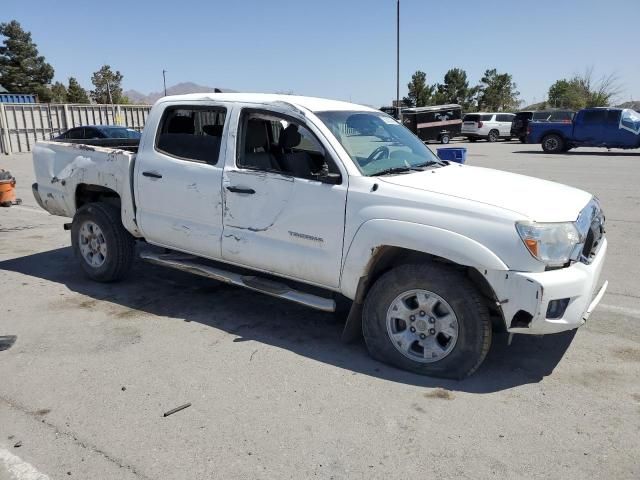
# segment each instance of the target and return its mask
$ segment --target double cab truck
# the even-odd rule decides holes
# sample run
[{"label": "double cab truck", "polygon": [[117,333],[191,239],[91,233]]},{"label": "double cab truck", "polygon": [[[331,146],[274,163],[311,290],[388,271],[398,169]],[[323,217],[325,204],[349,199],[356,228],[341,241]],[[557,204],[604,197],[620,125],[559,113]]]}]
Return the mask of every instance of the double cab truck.
[{"label": "double cab truck", "polygon": [[40,206],[52,214],[74,218],[64,227],[70,230],[72,248],[83,272],[94,281],[109,282],[124,278],[133,263],[138,243],[142,260],[218,280],[328,312],[336,311],[336,305],[350,305],[343,336],[346,341],[362,335],[373,358],[421,374],[461,379],[478,369],[489,349],[494,329],[523,334],[549,334],[577,328],[586,321],[607,288],[599,279],[607,249],[603,210],[593,194],[563,185],[500,171],[440,161],[418,137],[385,113],[355,104],[308,97],[222,93],[162,97],[151,110],[136,153],[58,141],[37,143],[33,153],[36,180],[32,190]]},{"label": "double cab truck", "polygon": [[566,152],[575,147],[596,147],[630,149],[640,148],[640,113],[630,109],[610,108],[589,108],[578,111],[575,115],[572,122],[563,123],[549,122],[533,122],[528,124],[527,143],[540,143],[544,151],[550,153],[559,153]]}]

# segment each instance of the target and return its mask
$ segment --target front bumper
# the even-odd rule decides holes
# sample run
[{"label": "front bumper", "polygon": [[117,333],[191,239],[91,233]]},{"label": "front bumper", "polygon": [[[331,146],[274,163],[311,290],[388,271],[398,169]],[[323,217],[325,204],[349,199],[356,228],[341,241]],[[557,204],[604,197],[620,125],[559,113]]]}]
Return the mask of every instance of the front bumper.
[{"label": "front bumper", "polygon": [[[527,334],[549,334],[574,329],[584,324],[603,296],[608,282],[598,283],[603,266],[607,249],[607,241],[603,238],[603,243],[593,261],[589,264],[577,262],[566,268],[536,273],[514,272],[487,272],[487,279],[494,289],[500,304],[508,332]],[[549,302],[568,298],[567,307],[559,318],[547,318]]]}]

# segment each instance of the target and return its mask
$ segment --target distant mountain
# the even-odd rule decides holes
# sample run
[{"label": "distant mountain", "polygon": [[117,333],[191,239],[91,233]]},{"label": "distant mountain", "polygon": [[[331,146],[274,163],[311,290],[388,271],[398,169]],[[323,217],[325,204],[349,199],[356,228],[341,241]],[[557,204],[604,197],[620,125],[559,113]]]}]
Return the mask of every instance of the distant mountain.
[{"label": "distant mountain", "polygon": [[[212,93],[217,88],[223,92],[235,92],[235,90],[227,89],[227,88],[203,86],[192,82],[183,82],[167,88],[167,95],[176,95],[194,93]],[[135,90],[127,90],[124,93],[129,99],[132,104],[152,105],[154,103],[160,98],[164,96],[164,91],[158,92],[153,92],[146,95],[145,94]]]},{"label": "distant mountain", "polygon": [[640,112],[640,101],[629,101],[616,106],[616,107],[621,108],[626,108],[635,110],[639,112]]}]

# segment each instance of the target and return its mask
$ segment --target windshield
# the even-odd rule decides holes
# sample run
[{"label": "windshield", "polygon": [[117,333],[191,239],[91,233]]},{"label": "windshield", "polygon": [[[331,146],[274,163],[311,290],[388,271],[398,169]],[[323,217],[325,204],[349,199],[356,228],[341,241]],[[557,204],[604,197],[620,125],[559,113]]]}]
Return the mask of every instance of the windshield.
[{"label": "windshield", "polygon": [[391,117],[383,113],[358,111],[329,111],[316,114],[332,132],[364,175],[377,175],[385,173],[399,173],[422,168],[440,163],[439,159],[424,145],[421,140]]},{"label": "windshield", "polygon": [[108,138],[127,139],[138,139],[142,136],[140,133],[132,129],[124,128],[110,127],[100,129]]}]

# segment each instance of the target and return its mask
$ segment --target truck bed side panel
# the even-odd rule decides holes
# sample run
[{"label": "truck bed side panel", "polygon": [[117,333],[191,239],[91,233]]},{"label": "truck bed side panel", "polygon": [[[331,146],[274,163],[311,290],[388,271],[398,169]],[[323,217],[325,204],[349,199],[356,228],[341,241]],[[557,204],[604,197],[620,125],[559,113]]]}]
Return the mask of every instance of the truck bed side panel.
[{"label": "truck bed side panel", "polygon": [[33,151],[34,169],[40,198],[44,209],[54,215],[73,217],[76,211],[76,191],[79,185],[91,185],[109,189],[117,193],[121,200],[123,225],[134,235],[140,235],[135,221],[135,208],[132,193],[131,173],[136,154],[119,150],[56,142],[38,142]]}]

